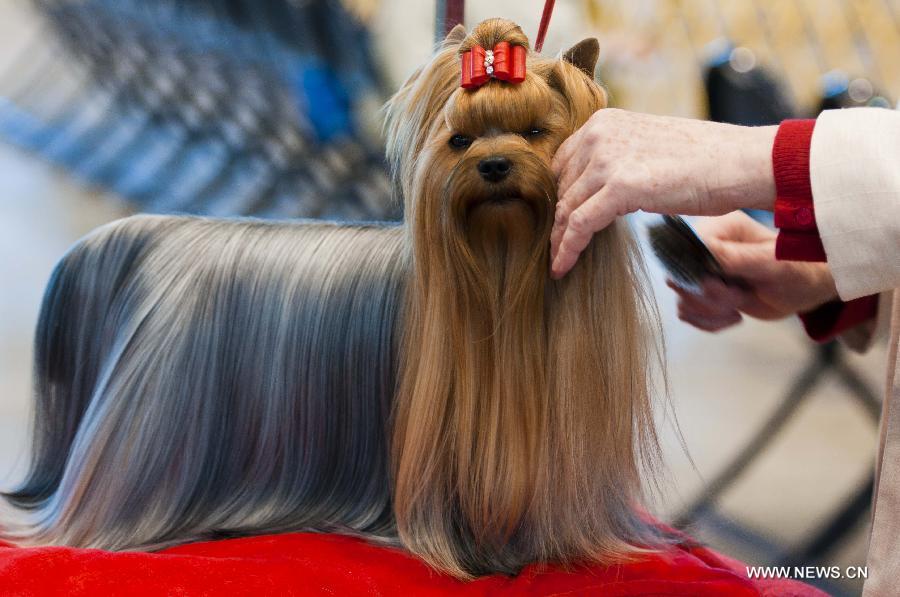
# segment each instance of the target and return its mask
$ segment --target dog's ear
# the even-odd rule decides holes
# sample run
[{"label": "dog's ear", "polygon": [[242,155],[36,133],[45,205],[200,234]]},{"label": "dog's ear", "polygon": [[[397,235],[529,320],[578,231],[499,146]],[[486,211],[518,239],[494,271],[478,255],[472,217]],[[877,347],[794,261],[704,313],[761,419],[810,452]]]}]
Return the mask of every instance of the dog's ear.
[{"label": "dog's ear", "polygon": [[444,40],[442,45],[445,47],[458,45],[464,41],[467,36],[467,31],[463,24],[457,24],[447,35]]},{"label": "dog's ear", "polygon": [[[561,60],[555,62],[548,78],[550,86],[560,92],[565,99],[568,106],[568,115],[572,132],[582,125],[596,110],[606,107],[607,97],[605,91],[595,82],[594,71],[599,55],[599,42],[594,38],[589,38],[580,42],[564,53]],[[576,66],[577,71],[573,69],[568,65]]]},{"label": "dog's ear", "polygon": [[595,38],[586,38],[569,49],[563,55],[563,60],[570,63],[579,69],[592,79],[594,78],[594,72],[599,56],[599,41]]}]

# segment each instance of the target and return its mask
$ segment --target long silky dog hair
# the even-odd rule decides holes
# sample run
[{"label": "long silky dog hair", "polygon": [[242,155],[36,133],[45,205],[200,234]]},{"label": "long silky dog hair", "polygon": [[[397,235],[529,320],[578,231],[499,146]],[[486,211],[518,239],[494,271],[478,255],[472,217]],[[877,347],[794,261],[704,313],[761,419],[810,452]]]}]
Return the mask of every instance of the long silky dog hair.
[{"label": "long silky dog hair", "polygon": [[[474,91],[459,88],[460,55],[476,44],[489,49],[502,40],[529,47],[518,25],[495,18],[467,33],[458,27],[388,103],[388,156],[407,217],[404,225],[263,222],[139,215],[104,226],[78,243],[57,265],[46,292],[36,336],[34,445],[30,470],[22,486],[8,493],[2,537],[24,544],[58,544],[109,549],[153,549],[194,540],[301,530],[348,533],[405,547],[438,569],[462,578],[495,572],[514,573],[530,562],[615,561],[656,546],[662,539],[641,515],[642,480],[654,479],[658,452],[651,409],[654,311],[638,250],[625,224],[618,223],[596,235],[571,273],[559,282],[548,279],[548,242],[556,198],[550,160],[560,143],[606,102],[593,77],[598,42],[587,39],[557,60],[528,52],[527,79],[519,85],[493,80]],[[478,163],[499,155],[511,166],[503,181],[485,180]]]}]

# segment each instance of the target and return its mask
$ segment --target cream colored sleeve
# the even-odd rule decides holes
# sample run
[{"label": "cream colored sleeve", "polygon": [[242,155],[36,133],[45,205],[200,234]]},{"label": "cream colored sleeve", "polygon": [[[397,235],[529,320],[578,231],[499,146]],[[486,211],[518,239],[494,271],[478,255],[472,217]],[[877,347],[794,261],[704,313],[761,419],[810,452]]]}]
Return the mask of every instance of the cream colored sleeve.
[{"label": "cream colored sleeve", "polygon": [[818,117],[812,137],[810,152],[810,176],[817,224],[830,267],[841,298],[847,300],[891,290],[900,286],[900,112],[877,108],[856,108],[852,109],[825,111]]}]

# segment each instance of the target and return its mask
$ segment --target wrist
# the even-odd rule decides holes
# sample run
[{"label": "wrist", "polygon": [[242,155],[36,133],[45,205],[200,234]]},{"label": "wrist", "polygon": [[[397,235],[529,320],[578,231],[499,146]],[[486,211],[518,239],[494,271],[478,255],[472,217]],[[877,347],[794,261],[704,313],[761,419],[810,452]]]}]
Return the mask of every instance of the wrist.
[{"label": "wrist", "polygon": [[839,299],[839,296],[834,279],[828,266],[824,263],[802,264],[809,269],[811,273],[810,288],[815,289],[815,294],[814,307],[822,305]]},{"label": "wrist", "polygon": [[773,211],[777,193],[774,173],[772,152],[778,129],[778,125],[759,127],[748,127],[748,142],[746,154],[748,172],[751,176],[751,188],[748,198],[751,203],[748,208]]},{"label": "wrist", "polygon": [[776,190],[772,156],[772,151],[778,126],[753,127],[726,125],[730,129],[728,135],[723,135],[726,146],[721,147],[719,154],[723,159],[721,163],[712,165],[718,184],[712,184],[710,190],[714,204],[722,206],[724,212],[746,209],[773,210],[776,196]]}]

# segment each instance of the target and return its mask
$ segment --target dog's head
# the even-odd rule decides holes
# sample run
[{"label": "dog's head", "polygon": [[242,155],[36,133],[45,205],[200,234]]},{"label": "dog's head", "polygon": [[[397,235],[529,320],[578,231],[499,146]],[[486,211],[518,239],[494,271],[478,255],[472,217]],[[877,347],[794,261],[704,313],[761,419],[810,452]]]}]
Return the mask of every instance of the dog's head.
[{"label": "dog's head", "polygon": [[[596,110],[605,106],[605,94],[592,78],[600,47],[596,39],[586,39],[555,60],[530,52],[528,40],[518,25],[500,18],[484,21],[468,34],[458,25],[443,42],[431,61],[415,72],[388,104],[388,155],[392,168],[396,190],[403,196],[406,218],[417,238],[426,243],[454,238],[474,246],[498,238],[535,248],[546,247],[556,200],[556,183],[549,166],[552,156],[561,143]],[[461,87],[462,56],[475,47],[491,49],[501,42],[523,47],[526,60],[525,79],[515,84],[494,77],[476,88]]]}]

